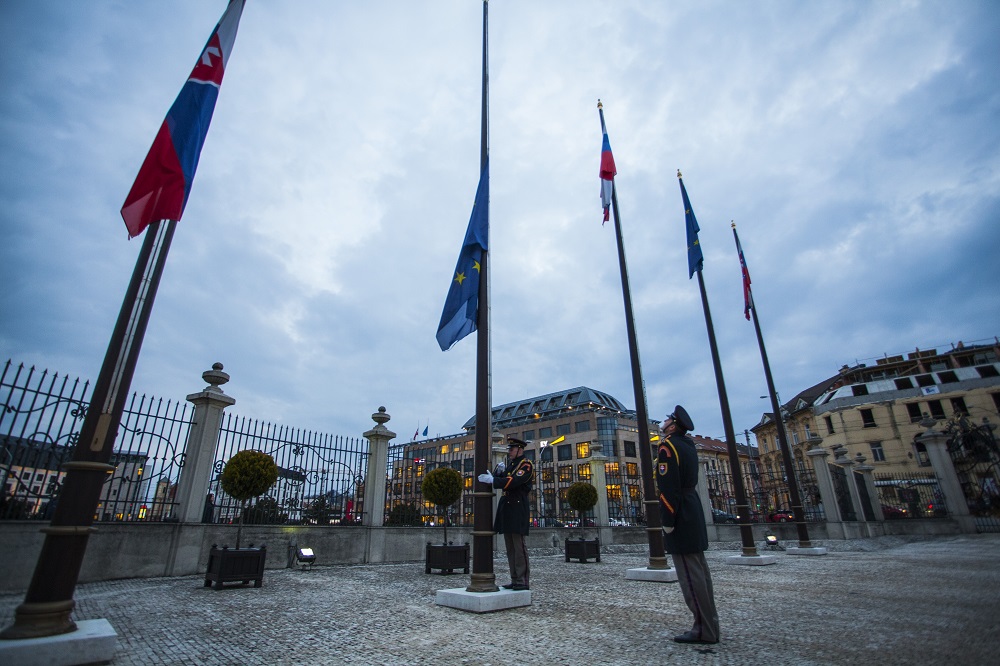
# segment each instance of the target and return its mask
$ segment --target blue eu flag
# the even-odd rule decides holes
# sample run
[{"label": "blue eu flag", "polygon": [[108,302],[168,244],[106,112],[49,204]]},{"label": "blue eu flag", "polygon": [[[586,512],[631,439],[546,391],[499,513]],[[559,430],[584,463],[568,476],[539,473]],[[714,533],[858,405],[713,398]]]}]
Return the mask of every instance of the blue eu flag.
[{"label": "blue eu flag", "polygon": [[477,330],[478,303],[481,263],[484,254],[488,248],[489,216],[489,179],[487,159],[481,175],[469,224],[444,306],[436,337],[442,351],[447,351],[458,341]]},{"label": "blue eu flag", "polygon": [[689,266],[689,280],[694,273],[703,269],[703,255],[698,236],[700,229],[688,197],[680,172],[679,170],[678,175],[685,211],[688,262]]}]

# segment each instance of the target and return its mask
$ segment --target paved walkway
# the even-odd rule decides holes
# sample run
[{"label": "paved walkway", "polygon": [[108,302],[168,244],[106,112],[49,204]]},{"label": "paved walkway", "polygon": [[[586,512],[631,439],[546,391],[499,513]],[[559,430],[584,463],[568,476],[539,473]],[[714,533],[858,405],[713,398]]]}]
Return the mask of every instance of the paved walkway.
[{"label": "paved walkway", "polygon": [[[138,579],[79,585],[75,619],[107,618],[120,635],[114,665],[188,664],[208,665],[337,664],[470,664],[499,666],[509,664],[826,664],[947,664],[951,666],[1000,663],[1000,534],[910,540],[898,538],[823,544],[832,550],[825,556],[791,556],[779,551],[777,564],[758,568],[726,564],[733,551],[708,551],[723,632],[721,643],[710,646],[679,645],[670,639],[690,626],[690,617],[676,584],[626,581],[624,571],[647,563],[645,550],[602,555],[602,563],[565,563],[561,555],[537,553],[532,557],[532,606],[480,615],[435,605],[436,590],[467,586],[468,575],[424,575],[422,564],[335,566],[265,572],[264,587],[204,588],[200,577]],[[7,627],[24,595],[0,594],[0,622]],[[502,557],[494,565],[498,583],[507,582],[506,563]]]}]

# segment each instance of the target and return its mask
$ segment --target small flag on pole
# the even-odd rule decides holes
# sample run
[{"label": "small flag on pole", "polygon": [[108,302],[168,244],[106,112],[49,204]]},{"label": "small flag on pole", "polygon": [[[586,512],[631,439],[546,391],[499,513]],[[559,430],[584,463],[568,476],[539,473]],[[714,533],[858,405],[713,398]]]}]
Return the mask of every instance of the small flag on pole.
[{"label": "small flag on pole", "polygon": [[186,205],[203,146],[213,114],[226,66],[233,47],[245,0],[230,0],[229,5],[214,30],[187,80],[163,121],[121,210],[130,238],[137,236],[151,223],[161,219],[180,220]]},{"label": "small flag on pole", "polygon": [[732,225],[742,272],[744,297],[745,303],[745,319],[751,320],[750,309],[754,307],[751,289],[751,281],[748,269],[738,235],[734,223]]},{"label": "small flag on pole", "polygon": [[489,163],[486,159],[477,190],[476,197],[466,234],[447,296],[436,337],[443,352],[447,351],[458,341],[477,330],[481,260],[488,247],[489,215]]},{"label": "small flag on pole", "polygon": [[687,194],[680,170],[678,170],[677,175],[680,185],[685,213],[686,230],[687,240],[687,249],[689,268],[689,280],[696,271],[701,271],[703,268],[704,259],[698,236],[700,229]]},{"label": "small flag on pole", "polygon": [[415,441],[419,435],[419,425],[418,425],[412,438],[411,441]]},{"label": "small flag on pole", "polygon": [[602,148],[600,168],[601,190],[601,196],[604,213],[603,222],[609,221],[610,207],[612,202],[613,184],[613,180],[616,174],[616,168],[606,128],[603,112],[603,107],[599,99],[598,103],[603,137],[602,142]]},{"label": "small flag on pole", "polygon": [[427,427],[426,425],[422,433],[422,436],[427,437],[428,433],[429,423]]}]

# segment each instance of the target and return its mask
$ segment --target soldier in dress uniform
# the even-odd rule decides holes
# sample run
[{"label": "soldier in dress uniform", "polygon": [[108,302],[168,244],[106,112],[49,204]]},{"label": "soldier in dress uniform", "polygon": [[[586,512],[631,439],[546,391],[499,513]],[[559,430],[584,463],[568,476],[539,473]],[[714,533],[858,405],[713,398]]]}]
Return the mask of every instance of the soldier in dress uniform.
[{"label": "soldier in dress uniform", "polygon": [[503,491],[502,496],[498,504],[494,525],[494,532],[503,533],[512,582],[502,586],[507,589],[529,590],[529,564],[525,538],[528,533],[530,512],[529,494],[532,488],[534,473],[532,462],[524,457],[525,441],[508,436],[508,462],[499,464],[493,473],[487,472],[479,475],[479,480]]},{"label": "soldier in dress uniform", "polygon": [[698,460],[695,445],[687,434],[695,426],[683,406],[677,405],[661,425],[662,436],[657,455],[656,476],[660,512],[666,551],[672,555],[684,600],[694,616],[694,622],[691,630],[674,637],[674,641],[681,643],[717,643],[719,639],[719,624],[710,572],[704,554],[708,546],[705,518],[697,488],[698,476]]}]

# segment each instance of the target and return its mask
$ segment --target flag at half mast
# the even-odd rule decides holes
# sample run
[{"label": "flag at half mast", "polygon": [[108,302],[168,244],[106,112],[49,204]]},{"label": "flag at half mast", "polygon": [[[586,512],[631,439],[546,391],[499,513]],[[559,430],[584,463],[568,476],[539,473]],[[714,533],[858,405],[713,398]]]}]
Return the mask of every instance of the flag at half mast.
[{"label": "flag at half mast", "polygon": [[698,236],[700,229],[691,205],[682,177],[680,170],[678,170],[677,175],[679,182],[685,211],[685,215],[687,242],[687,251],[689,267],[689,280],[695,272],[703,270],[704,259]]},{"label": "flag at half mast", "polygon": [[743,286],[745,305],[745,319],[751,320],[750,310],[754,307],[751,289],[751,281],[741,244],[736,229],[735,223],[731,223],[738,252],[742,272]]},{"label": "flag at half mast", "polygon": [[482,171],[470,220],[447,296],[436,337],[442,351],[447,351],[458,341],[477,330],[481,260],[488,247],[489,225],[489,162],[487,157]]},{"label": "flag at half mast", "polygon": [[599,175],[601,180],[601,196],[604,213],[603,222],[609,221],[610,207],[612,202],[613,188],[613,180],[616,175],[616,168],[605,123],[602,103],[598,99],[598,107],[600,116],[602,131],[602,149]]},{"label": "flag at half mast", "polygon": [[121,210],[130,238],[137,236],[151,223],[161,219],[180,220],[188,199],[202,149],[211,121],[228,60],[234,44],[245,0],[230,0],[229,5],[208,40],[190,75],[164,119]]}]

